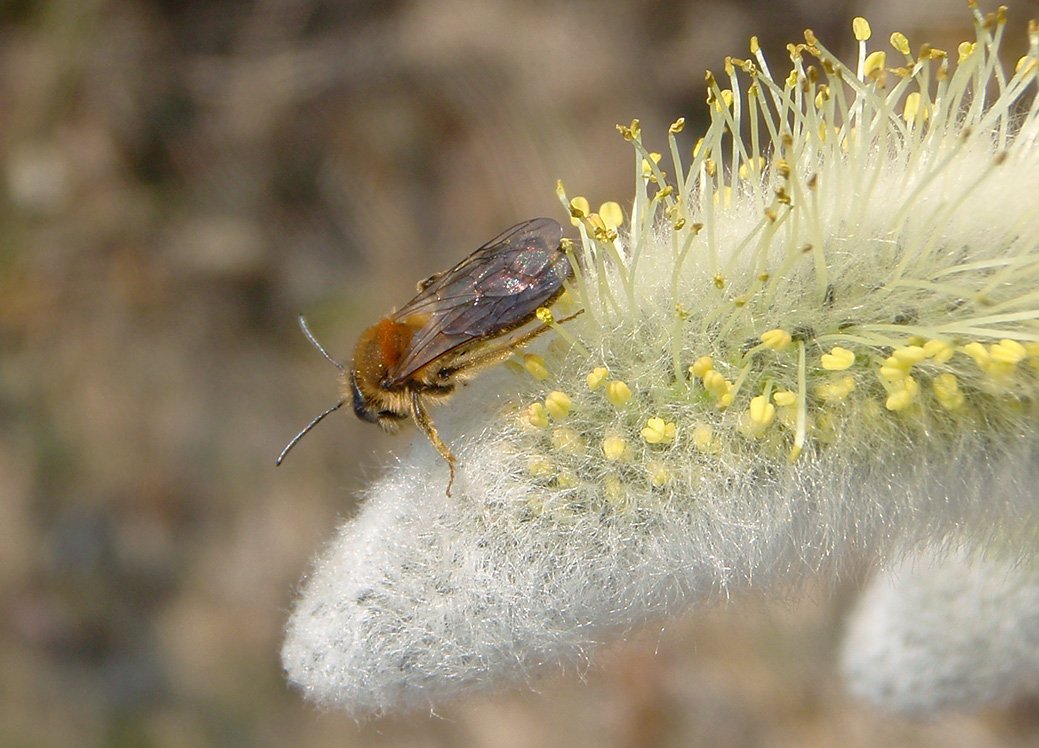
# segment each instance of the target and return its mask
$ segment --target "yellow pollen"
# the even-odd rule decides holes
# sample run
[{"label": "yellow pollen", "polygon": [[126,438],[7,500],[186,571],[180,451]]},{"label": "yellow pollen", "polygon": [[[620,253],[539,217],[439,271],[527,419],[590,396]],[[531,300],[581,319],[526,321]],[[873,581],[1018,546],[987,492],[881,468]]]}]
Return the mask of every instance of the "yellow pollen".
[{"label": "yellow pollen", "polygon": [[537,428],[543,428],[547,427],[549,423],[547,411],[542,403],[538,402],[530,405],[527,410],[526,417],[527,421],[533,426]]},{"label": "yellow pollen", "polygon": [[536,354],[523,354],[523,363],[524,367],[531,376],[540,381],[546,379],[549,375],[549,371],[543,358]]},{"label": "yellow pollen", "polygon": [[[725,278],[722,274],[718,274],[714,276],[713,281],[714,285],[719,289],[723,289],[726,284]],[[716,193],[716,199],[718,194]]]},{"label": "yellow pollen", "polygon": [[765,332],[760,337],[761,342],[768,348],[776,351],[780,351],[786,348],[792,342],[792,337],[790,333],[780,328],[776,328]]},{"label": "yellow pollen", "polygon": [[613,405],[618,408],[622,407],[628,403],[632,397],[632,393],[629,387],[624,381],[619,380],[615,380],[607,383],[605,387],[605,395],[608,401]]},{"label": "yellow pollen", "polygon": [[842,371],[851,367],[855,361],[855,355],[852,351],[836,345],[829,353],[821,355],[821,364],[824,369],[831,371]]},{"label": "yellow pollen", "polygon": [[551,391],[545,401],[545,409],[553,419],[558,420],[566,417],[569,413],[572,406],[572,402],[568,395],[560,391]]},{"label": "yellow pollen", "polygon": [[669,444],[674,441],[676,433],[676,424],[673,422],[665,422],[662,418],[656,417],[652,417],[647,420],[646,426],[641,430],[641,434],[644,440],[650,444]]},{"label": "yellow pollen", "polygon": [[975,43],[964,41],[958,45],[958,63],[961,64],[973,54],[976,46]]},{"label": "yellow pollen", "polygon": [[773,401],[777,406],[786,407],[794,405],[797,401],[797,393],[789,390],[780,390],[773,393],[772,397]]},{"label": "yellow pollen", "polygon": [[586,376],[586,382],[589,389],[594,391],[602,385],[609,373],[607,367],[596,367],[593,371]]},{"label": "yellow pollen", "polygon": [[627,442],[623,437],[613,435],[605,437],[602,441],[602,450],[606,459],[610,461],[617,461],[623,458],[628,447]]},{"label": "yellow pollen", "polygon": [[542,324],[549,325],[554,324],[554,316],[550,309],[546,307],[539,307],[536,311],[535,315]]}]

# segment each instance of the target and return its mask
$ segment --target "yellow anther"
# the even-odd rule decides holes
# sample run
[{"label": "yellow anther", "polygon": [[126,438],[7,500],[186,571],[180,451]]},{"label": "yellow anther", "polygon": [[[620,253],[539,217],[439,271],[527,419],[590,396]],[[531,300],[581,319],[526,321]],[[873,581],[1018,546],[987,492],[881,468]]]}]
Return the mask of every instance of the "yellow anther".
[{"label": "yellow anther", "polygon": [[602,441],[602,450],[606,459],[610,461],[617,461],[623,458],[628,447],[627,441],[622,437],[614,435],[605,437]]},{"label": "yellow anther", "polygon": [[899,365],[909,368],[925,359],[927,355],[924,347],[916,345],[897,347],[892,353],[891,358],[895,359]]},{"label": "yellow anther", "polygon": [[[724,276],[720,274],[716,274],[713,278],[713,283],[717,289],[725,289],[726,281]],[[715,196],[717,198],[718,194],[717,192]]]},{"label": "yellow anther", "polygon": [[713,369],[713,359],[709,356],[702,356],[695,361],[688,369],[693,376],[702,378],[705,374]]},{"label": "yellow anther", "polygon": [[593,371],[586,376],[586,382],[589,389],[594,391],[602,385],[609,373],[608,369],[605,367],[596,367]]},{"label": "yellow anther", "polygon": [[938,363],[946,363],[953,357],[955,350],[953,346],[944,340],[933,339],[928,341],[922,346],[926,356]]},{"label": "yellow anther", "polygon": [[626,140],[630,141],[635,140],[639,137],[641,130],[641,125],[639,119],[633,119],[630,124],[626,126],[621,124],[616,125],[616,129],[622,136]]},{"label": "yellow anther", "polygon": [[962,393],[959,389],[957,378],[951,373],[942,373],[933,380],[932,384],[935,395],[942,407],[948,410],[953,410],[957,409],[963,405],[965,399]]},{"label": "yellow anther", "polygon": [[684,129],[685,123],[685,117],[680,117],[672,123],[669,127],[669,134],[676,134],[680,133]]},{"label": "yellow anther", "polygon": [[919,117],[926,119],[928,114],[927,110],[921,108],[921,96],[919,92],[911,92],[906,97],[903,109],[903,118],[908,122],[913,122]]},{"label": "yellow anther", "polygon": [[692,441],[695,449],[701,453],[712,454],[718,452],[718,445],[714,437],[713,429],[710,425],[701,423],[694,426],[692,433]]},{"label": "yellow anther", "polygon": [[590,205],[586,197],[580,196],[572,198],[569,202],[569,208],[572,217],[579,219],[587,217],[590,213]]},{"label": "yellow anther", "polygon": [[572,488],[576,486],[578,482],[576,477],[570,470],[561,470],[555,477],[555,485],[559,488]]},{"label": "yellow anther", "polygon": [[967,59],[974,53],[976,47],[975,43],[964,41],[958,45],[958,63],[962,64]]},{"label": "yellow anther", "polygon": [[895,49],[904,55],[909,55],[910,51],[910,46],[907,38],[902,32],[893,32],[890,37],[890,43]]},{"label": "yellow anther", "polygon": [[644,440],[650,444],[669,444],[674,441],[676,433],[676,424],[673,422],[665,422],[662,418],[656,417],[652,417],[647,420],[646,426],[641,430],[641,434]]},{"label": "yellow anther", "polygon": [[731,391],[732,384],[722,374],[715,370],[711,369],[703,375],[703,383],[705,388],[717,397],[720,398]]},{"label": "yellow anther", "polygon": [[622,407],[630,401],[632,393],[629,387],[624,381],[619,380],[615,380],[607,383],[605,387],[605,395],[608,401],[617,408]]},{"label": "yellow anther", "polygon": [[775,406],[763,395],[758,395],[751,399],[748,411],[751,421],[760,428],[764,428],[771,424],[774,419],[776,410]]},{"label": "yellow anther", "polygon": [[822,383],[816,388],[816,393],[819,398],[827,402],[838,402],[844,399],[854,391],[856,385],[854,377],[849,375],[840,378],[836,378]]},{"label": "yellow anther", "polygon": [[572,402],[568,395],[560,391],[553,391],[546,397],[545,404],[545,409],[553,419],[558,420],[566,417],[569,413],[572,406]]},{"label": "yellow anther", "polygon": [[984,370],[988,367],[991,362],[989,351],[984,345],[978,342],[972,342],[962,346],[962,351],[972,358],[978,366]]},{"label": "yellow anther", "polygon": [[546,307],[539,307],[536,311],[535,316],[542,324],[549,325],[554,324],[554,316],[550,309]]},{"label": "yellow anther", "polygon": [[626,493],[624,484],[618,476],[614,475],[608,475],[603,483],[605,496],[608,502],[616,508],[623,508],[626,502]]},{"label": "yellow anther", "polygon": [[870,25],[866,19],[862,17],[855,17],[852,24],[853,32],[857,41],[863,42],[868,40],[871,35],[871,30]]},{"label": "yellow anther", "polygon": [[919,386],[915,379],[907,376],[889,391],[885,404],[886,409],[890,411],[896,412],[904,410],[911,406],[919,394]]},{"label": "yellow anther", "polygon": [[1034,369],[1039,369],[1039,342],[1029,342],[1025,344],[1026,351],[1028,355],[1030,364]]},{"label": "yellow anther", "polygon": [[526,415],[527,421],[533,426],[537,428],[543,428],[547,427],[549,423],[547,411],[542,403],[538,402],[530,405],[527,410]]},{"label": "yellow anther", "polygon": [[878,76],[883,73],[886,63],[886,52],[877,50],[871,53],[865,58],[863,69],[864,75],[868,78],[872,78]]},{"label": "yellow anther", "polygon": [[652,164],[651,164],[649,160],[643,159],[642,162],[642,171],[644,178],[652,175],[654,165],[658,164],[662,157],[661,153],[653,152],[649,154]]},{"label": "yellow anther", "polygon": [[879,373],[881,378],[890,382],[896,382],[903,379],[909,375],[910,366],[905,365],[893,356],[889,356],[880,368]]},{"label": "yellow anther", "polygon": [[780,328],[776,328],[761,334],[760,339],[765,347],[776,351],[780,351],[787,347],[792,341],[792,337],[790,333]]},{"label": "yellow anther", "polygon": [[623,210],[617,202],[610,201],[602,204],[599,210],[599,214],[603,222],[607,228],[614,229],[618,228],[623,224],[624,218]]},{"label": "yellow anther", "polygon": [[797,402],[798,396],[795,392],[788,390],[781,390],[773,393],[772,397],[773,401],[777,406],[784,407],[792,406]]},{"label": "yellow anther", "polygon": [[855,355],[852,351],[836,345],[829,353],[821,355],[821,364],[824,369],[831,371],[842,371],[851,367],[855,361]]},{"label": "yellow anther", "polygon": [[749,49],[751,53],[755,55],[759,52],[760,48],[759,40],[757,36],[751,36],[749,43]]},{"label": "yellow anther", "polygon": [[528,458],[527,467],[528,473],[537,477],[543,477],[554,473],[554,466],[551,460],[546,457],[538,455],[533,455]]},{"label": "yellow anther", "polygon": [[1011,339],[1003,339],[996,343],[991,345],[989,351],[992,361],[996,363],[1014,365],[1023,360],[1027,355],[1027,349],[1020,343]]},{"label": "yellow anther", "polygon": [[523,364],[528,373],[537,380],[545,380],[549,375],[549,371],[543,358],[536,354],[523,354]]},{"label": "yellow anther", "polygon": [[650,482],[653,486],[659,488],[669,483],[671,479],[671,475],[665,463],[658,460],[654,460],[647,463],[647,471]]},{"label": "yellow anther", "polygon": [[583,452],[585,448],[585,441],[576,430],[568,427],[559,427],[554,429],[551,435],[551,441],[553,448],[559,451],[574,454],[579,454]]}]

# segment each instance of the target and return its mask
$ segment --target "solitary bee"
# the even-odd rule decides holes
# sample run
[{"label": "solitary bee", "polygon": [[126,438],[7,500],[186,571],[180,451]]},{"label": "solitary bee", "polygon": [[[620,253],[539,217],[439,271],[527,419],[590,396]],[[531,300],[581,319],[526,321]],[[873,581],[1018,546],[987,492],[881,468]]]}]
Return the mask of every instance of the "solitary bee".
[{"label": "solitary bee", "polygon": [[321,420],[350,400],[359,419],[380,425],[385,431],[395,432],[403,420],[411,419],[420,427],[450,468],[448,496],[454,479],[456,458],[441,438],[427,411],[427,403],[445,400],[461,384],[482,369],[509,358],[513,351],[549,329],[544,323],[524,333],[498,340],[534,320],[538,308],[549,306],[558,299],[574,271],[562,246],[562,226],[550,218],[538,218],[519,223],[479,248],[452,269],[438,273],[419,283],[415,298],[362,333],[355,348],[351,367],[346,367],[331,356],[310,332],[302,315],[298,322],[311,344],[338,369],[341,400],[314,419],[287,444],[277,459],[278,466],[296,443]]}]

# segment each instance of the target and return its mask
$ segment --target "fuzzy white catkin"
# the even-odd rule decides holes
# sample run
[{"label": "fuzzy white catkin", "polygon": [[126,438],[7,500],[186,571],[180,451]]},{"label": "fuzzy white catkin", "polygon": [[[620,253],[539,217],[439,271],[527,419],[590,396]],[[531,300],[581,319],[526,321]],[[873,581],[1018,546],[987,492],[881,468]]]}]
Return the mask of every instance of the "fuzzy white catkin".
[{"label": "fuzzy white catkin", "polygon": [[[1025,556],[1035,548],[1039,437],[1039,160],[1035,108],[1021,116],[1020,99],[1034,89],[1038,32],[1017,75],[994,73],[996,40],[978,15],[976,45],[963,47],[954,73],[937,53],[886,88],[865,62],[849,70],[810,37],[810,53],[825,59],[826,77],[805,70],[801,49],[794,57],[796,76],[775,82],[758,55],[753,88],[732,72],[729,83],[768,111],[742,152],[724,134],[755,108],[712,85],[712,126],[690,163],[669,165],[674,184],[653,163],[636,124],[621,131],[636,147],[639,185],[629,218],[618,231],[615,206],[592,213],[583,199],[562,197],[576,221],[581,271],[571,292],[586,311],[539,345],[543,361],[518,373],[501,368],[472,384],[434,417],[460,462],[453,497],[446,497],[447,466],[421,437],[368,493],[362,510],[319,555],[290,618],[282,659],[289,678],[313,701],[361,715],[435,704],[470,691],[530,680],[546,663],[584,666],[593,645],[643,622],[751,584],[762,592],[831,572],[851,553],[883,562],[920,543],[936,543],[953,533],[995,538]],[[969,94],[979,79],[1003,91],[984,105]],[[915,101],[909,83],[928,91],[938,81],[934,98]]]},{"label": "fuzzy white catkin", "polygon": [[1034,564],[992,556],[929,549],[904,560],[877,576],[866,590],[851,621],[843,644],[842,669],[850,690],[887,711],[916,716],[997,705],[1039,693],[1039,571]]}]

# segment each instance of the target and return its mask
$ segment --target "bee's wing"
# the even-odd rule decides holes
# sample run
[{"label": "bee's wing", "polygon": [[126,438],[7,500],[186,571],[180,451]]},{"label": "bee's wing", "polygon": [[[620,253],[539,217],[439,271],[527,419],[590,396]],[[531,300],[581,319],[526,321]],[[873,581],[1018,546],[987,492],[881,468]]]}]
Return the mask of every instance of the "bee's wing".
[{"label": "bee's wing", "polygon": [[481,247],[452,269],[435,278],[413,299],[392,316],[397,321],[423,320],[397,365],[388,372],[388,384],[400,384],[421,368],[454,349],[469,342],[498,335],[528,322],[538,308],[552,302],[561,293],[563,283],[572,273],[567,256],[560,248],[563,227],[550,218],[537,218],[516,225]]}]

